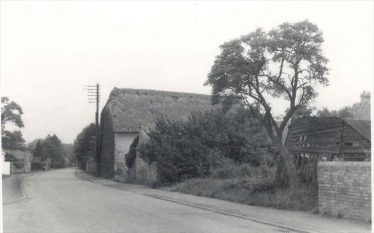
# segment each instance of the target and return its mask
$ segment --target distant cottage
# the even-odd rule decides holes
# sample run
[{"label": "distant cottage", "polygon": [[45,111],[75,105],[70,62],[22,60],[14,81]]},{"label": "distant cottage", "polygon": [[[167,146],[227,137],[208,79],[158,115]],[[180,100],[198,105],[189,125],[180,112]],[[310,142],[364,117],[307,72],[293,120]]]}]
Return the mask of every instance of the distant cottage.
[{"label": "distant cottage", "polygon": [[210,102],[210,96],[206,95],[150,90],[124,89],[114,88],[110,94],[109,98],[101,114],[101,145],[100,162],[99,167],[101,177],[110,178],[114,177],[116,171],[125,168],[125,154],[128,153],[130,146],[135,137],[140,133],[142,127],[155,123],[158,119],[163,118],[171,120],[186,120],[192,112],[202,112],[213,108]]},{"label": "distant cottage", "polygon": [[334,160],[347,161],[361,161],[370,160],[371,146],[371,131],[370,133],[371,122],[365,120],[345,119],[338,117],[308,117],[294,120],[290,124],[287,138],[285,144],[289,150],[295,157],[296,161],[303,160],[319,160],[330,161]]}]

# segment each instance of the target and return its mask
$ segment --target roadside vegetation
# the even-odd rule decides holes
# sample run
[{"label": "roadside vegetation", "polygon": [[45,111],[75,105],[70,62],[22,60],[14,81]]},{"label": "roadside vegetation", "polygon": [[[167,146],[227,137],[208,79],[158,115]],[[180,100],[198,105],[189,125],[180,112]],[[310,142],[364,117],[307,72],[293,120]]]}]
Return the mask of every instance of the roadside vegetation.
[{"label": "roadside vegetation", "polygon": [[[69,163],[65,158],[65,153],[63,145],[60,140],[56,135],[46,135],[48,136],[44,139],[39,139],[35,141],[31,144],[29,145],[33,154],[34,158],[39,158],[39,161],[44,161],[48,159],[50,159],[50,167],[53,168],[64,168]],[[41,168],[37,166],[43,166],[42,162],[41,164],[34,163],[35,167],[35,169],[41,169]]]},{"label": "roadside vegetation", "polygon": [[196,113],[192,114],[187,122],[160,120],[153,131],[149,134],[150,138],[149,142],[144,145],[141,150],[143,158],[150,163],[156,161],[158,168],[160,181],[160,185],[171,184],[192,178],[216,176],[222,178],[231,178],[234,176],[242,176],[250,173],[252,167],[257,167],[264,166],[273,167],[275,162],[272,151],[273,149],[260,123],[254,118],[248,116],[248,112],[243,108],[239,108],[235,110],[225,113],[219,110],[206,113]]},{"label": "roadside vegetation", "polygon": [[[220,46],[221,52],[216,58],[205,84],[212,86],[212,103],[222,105],[222,112],[199,114],[193,114],[187,122],[171,122],[164,120],[159,121],[153,131],[149,133],[150,139],[142,148],[143,158],[149,162],[156,162],[159,174],[159,186],[166,186],[171,190],[225,199],[249,204],[271,206],[280,208],[306,210],[311,209],[315,206],[317,198],[317,185],[313,174],[300,174],[290,153],[283,143],[285,129],[294,116],[306,114],[309,110],[311,101],[318,95],[316,87],[328,85],[328,60],[323,55],[321,46],[324,40],[321,32],[317,26],[306,20],[294,24],[284,23],[267,32],[260,28],[239,38],[226,42]],[[273,99],[282,99],[288,106],[283,117],[277,122],[272,106]],[[242,106],[234,111],[226,111],[227,106]]]},{"label": "roadside vegetation", "polygon": [[74,142],[73,151],[73,153],[76,158],[78,167],[81,169],[85,170],[87,161],[95,159],[95,151],[96,129],[95,125],[92,123],[83,128],[82,130],[77,136]]},{"label": "roadside vegetation", "polygon": [[149,133],[149,141],[141,147],[142,158],[149,162],[156,162],[158,170],[159,181],[155,186],[168,191],[174,191],[232,201],[244,204],[266,206],[285,209],[310,210],[315,207],[317,199],[317,188],[316,183],[309,182],[302,182],[297,190],[289,189],[277,182],[276,176],[279,163],[274,154],[274,148],[260,122],[246,109],[242,107],[236,107],[227,112],[220,110],[207,113],[194,113],[187,122],[173,122],[161,120],[157,123],[155,129]]},{"label": "roadside vegetation", "polygon": [[[10,100],[8,97],[1,97],[1,131],[2,149],[23,149],[25,140],[24,140],[21,132],[19,129],[23,128],[24,124],[22,118],[23,112],[22,107],[15,102]],[[14,127],[16,130],[11,131],[9,128]],[[12,127],[6,127],[10,125]]]}]

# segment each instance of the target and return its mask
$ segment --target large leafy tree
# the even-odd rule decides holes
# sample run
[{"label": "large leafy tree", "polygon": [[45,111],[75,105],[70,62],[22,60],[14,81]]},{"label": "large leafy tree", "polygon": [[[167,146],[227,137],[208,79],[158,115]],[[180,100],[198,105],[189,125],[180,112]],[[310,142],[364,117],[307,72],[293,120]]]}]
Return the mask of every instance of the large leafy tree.
[{"label": "large leafy tree", "polygon": [[[267,32],[262,29],[258,29],[249,34],[221,45],[221,52],[211,69],[206,84],[212,86],[212,99],[214,103],[222,102],[229,98],[235,98],[243,102],[251,109],[261,111],[260,117],[269,136],[277,149],[280,164],[278,173],[279,181],[293,185],[298,185],[298,180],[291,156],[282,144],[282,134],[288,122],[296,111],[308,105],[317,95],[315,88],[317,84],[328,85],[327,77],[328,71],[327,64],[328,60],[322,54],[321,45],[323,41],[322,33],[317,26],[307,21],[303,21],[292,24],[285,22],[274,29]],[[288,109],[281,122],[277,122],[274,117],[271,104],[272,98],[282,98],[288,102]]]},{"label": "large leafy tree", "polygon": [[42,158],[48,156],[51,160],[51,167],[54,168],[61,168],[65,167],[64,153],[60,139],[55,135],[52,136],[48,135],[43,142],[42,145],[43,146],[45,151],[42,154]]},{"label": "large leafy tree", "polygon": [[2,143],[2,147],[6,149],[16,149],[22,147],[25,141],[22,136],[22,133],[18,130],[11,131],[6,129],[6,125],[10,124],[16,127],[16,128],[20,128],[24,127],[24,122],[23,124],[22,117],[23,111],[21,107],[14,101],[10,101],[8,97],[1,97],[1,127]]}]

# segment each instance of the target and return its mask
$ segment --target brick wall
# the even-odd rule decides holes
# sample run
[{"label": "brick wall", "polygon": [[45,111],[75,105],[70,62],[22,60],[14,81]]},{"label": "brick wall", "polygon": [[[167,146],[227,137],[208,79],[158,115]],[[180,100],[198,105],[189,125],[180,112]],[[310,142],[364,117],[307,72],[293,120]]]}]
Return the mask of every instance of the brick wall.
[{"label": "brick wall", "polygon": [[321,213],[337,217],[342,217],[371,222],[371,167],[370,162],[319,162],[318,167],[318,189],[319,209]]}]

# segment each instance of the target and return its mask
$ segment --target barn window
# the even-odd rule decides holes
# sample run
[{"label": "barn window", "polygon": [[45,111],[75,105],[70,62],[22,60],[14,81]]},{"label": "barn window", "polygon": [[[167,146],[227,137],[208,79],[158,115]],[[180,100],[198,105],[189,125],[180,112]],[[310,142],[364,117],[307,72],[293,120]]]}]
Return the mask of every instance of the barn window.
[{"label": "barn window", "polygon": [[353,142],[353,147],[359,147],[359,142]]},{"label": "barn window", "polygon": [[345,142],[345,146],[347,146],[352,147],[353,145],[353,143],[351,142]]}]

